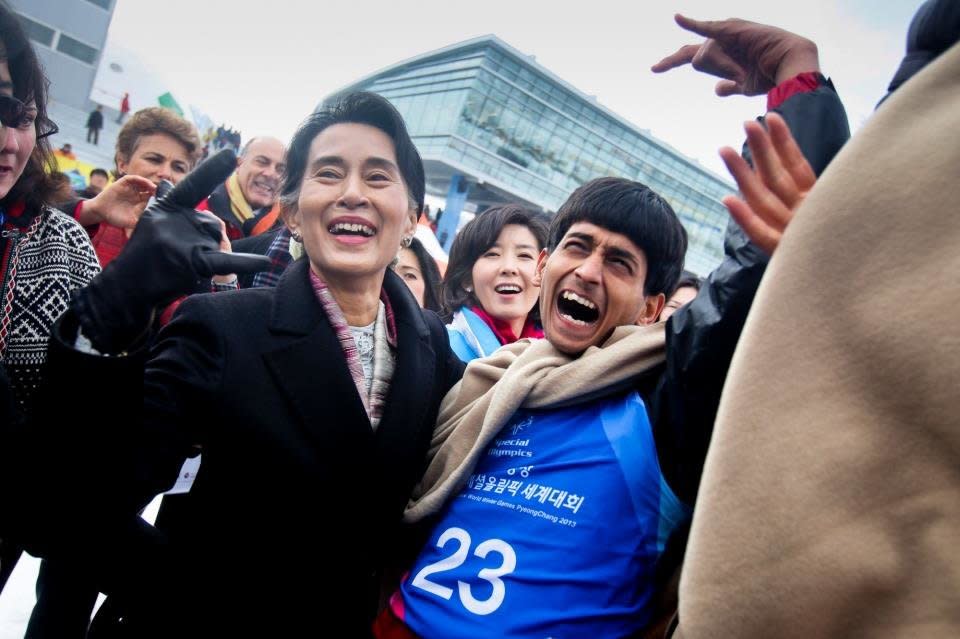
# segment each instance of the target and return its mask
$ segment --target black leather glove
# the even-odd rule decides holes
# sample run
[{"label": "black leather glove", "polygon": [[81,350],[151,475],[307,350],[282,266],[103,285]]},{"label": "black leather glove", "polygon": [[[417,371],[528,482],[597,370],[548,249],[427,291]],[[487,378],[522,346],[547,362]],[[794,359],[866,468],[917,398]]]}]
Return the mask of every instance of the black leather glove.
[{"label": "black leather glove", "polygon": [[236,169],[236,155],[226,148],[199,165],[174,188],[165,183],[158,187],[157,200],[146,209],[123,251],[86,287],[73,293],[70,306],[77,317],[83,333],[100,352],[118,353],[135,344],[148,330],[155,309],[195,290],[199,281],[220,274],[256,272],[270,267],[270,260],[264,256],[219,252],[221,232],[217,222],[197,212],[194,207]]}]

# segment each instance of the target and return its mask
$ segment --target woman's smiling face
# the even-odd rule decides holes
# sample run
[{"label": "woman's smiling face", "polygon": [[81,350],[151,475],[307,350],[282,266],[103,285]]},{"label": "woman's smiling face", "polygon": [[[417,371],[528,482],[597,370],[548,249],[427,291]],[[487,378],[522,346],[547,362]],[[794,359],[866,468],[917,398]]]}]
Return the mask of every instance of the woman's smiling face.
[{"label": "woman's smiling face", "polygon": [[296,209],[287,220],[291,229],[300,233],[313,269],[328,282],[340,282],[353,277],[353,285],[359,284],[358,278],[378,278],[377,286],[399,250],[402,235],[412,231],[416,222],[415,209],[398,167],[394,145],[390,137],[378,128],[359,123],[340,123],[328,127],[319,133],[311,143]]},{"label": "woman's smiling face", "polygon": [[528,315],[538,301],[539,289],[534,282],[538,254],[541,248],[534,234],[525,226],[517,224],[507,224],[501,231],[494,245],[488,248],[475,262],[471,272],[471,281],[474,295],[485,312],[497,319],[511,323],[515,334],[519,336]]}]

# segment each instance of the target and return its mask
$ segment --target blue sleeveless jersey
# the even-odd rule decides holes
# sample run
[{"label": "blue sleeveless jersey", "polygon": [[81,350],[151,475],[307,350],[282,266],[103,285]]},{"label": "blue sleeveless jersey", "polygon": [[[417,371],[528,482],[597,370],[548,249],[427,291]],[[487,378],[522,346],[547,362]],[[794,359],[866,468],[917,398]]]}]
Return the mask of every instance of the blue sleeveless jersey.
[{"label": "blue sleeveless jersey", "polygon": [[659,468],[652,431],[644,403],[636,392],[611,398],[559,410],[518,412],[484,453],[466,488],[450,503],[392,603],[394,613],[422,638],[514,638],[625,637],[643,626],[651,616],[654,566],[671,531],[691,514],[668,487]]}]

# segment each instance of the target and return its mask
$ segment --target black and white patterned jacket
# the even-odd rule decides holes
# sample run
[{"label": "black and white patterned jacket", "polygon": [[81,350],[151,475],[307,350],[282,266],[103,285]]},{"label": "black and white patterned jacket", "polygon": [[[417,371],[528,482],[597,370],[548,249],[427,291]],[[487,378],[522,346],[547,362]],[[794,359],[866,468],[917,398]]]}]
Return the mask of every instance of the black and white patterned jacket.
[{"label": "black and white patterned jacket", "polygon": [[74,219],[53,208],[45,207],[20,226],[4,224],[0,241],[0,359],[7,371],[17,407],[26,418],[31,412],[31,397],[42,380],[50,331],[55,321],[66,310],[71,291],[84,286],[101,270],[87,232]]}]

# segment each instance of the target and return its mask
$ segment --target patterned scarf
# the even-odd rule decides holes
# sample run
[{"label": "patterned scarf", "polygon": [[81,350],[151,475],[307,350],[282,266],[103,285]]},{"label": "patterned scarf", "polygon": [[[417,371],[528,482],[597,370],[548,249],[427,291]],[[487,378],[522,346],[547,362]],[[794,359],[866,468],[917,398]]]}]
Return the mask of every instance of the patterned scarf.
[{"label": "patterned scarf", "polygon": [[226,189],[229,200],[232,213],[238,221],[239,225],[242,226],[244,222],[254,217],[254,211],[244,197],[236,171],[228,177],[226,184]]},{"label": "patterned scarf", "polygon": [[[302,244],[294,241],[288,228],[284,226],[280,228],[268,247],[265,254],[271,261],[271,265],[265,270],[254,274],[251,287],[275,287],[288,266],[302,255]],[[301,249],[298,254],[294,254],[293,250],[295,246]]]},{"label": "patterned scarf", "polygon": [[381,290],[380,303],[375,326],[373,380],[368,394],[366,381],[356,343],[344,315],[325,282],[311,269],[310,274],[310,281],[315,294],[329,320],[340,343],[348,368],[373,429],[376,430],[382,415],[391,380],[395,369],[396,328],[394,315],[385,291]]},{"label": "patterned scarf", "polygon": [[[254,210],[247,201],[242,191],[239,181],[238,175],[235,171],[226,181],[225,186],[232,214],[237,221],[237,227],[242,230],[243,236],[254,236],[259,235],[273,228],[279,218],[280,204],[275,204],[269,208]],[[260,215],[251,228],[247,223],[254,219]]]}]

